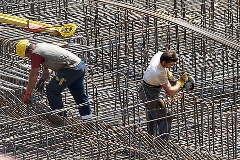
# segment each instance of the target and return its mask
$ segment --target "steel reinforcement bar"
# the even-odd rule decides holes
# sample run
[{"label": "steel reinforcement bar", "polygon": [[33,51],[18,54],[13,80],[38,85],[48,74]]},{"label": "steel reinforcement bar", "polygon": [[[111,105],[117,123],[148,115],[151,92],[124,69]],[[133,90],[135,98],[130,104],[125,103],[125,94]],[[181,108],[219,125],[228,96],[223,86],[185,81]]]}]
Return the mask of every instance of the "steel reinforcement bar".
[{"label": "steel reinforcement bar", "polygon": [[240,51],[240,44],[229,38],[225,38],[225,36],[220,34],[216,32],[213,32],[204,28],[200,28],[199,26],[196,26],[185,21],[181,19],[170,16],[160,12],[161,13],[147,9],[138,8],[129,4],[119,3],[114,1],[104,0],[98,0],[96,1],[100,2],[113,5],[117,7],[135,11],[139,13],[153,17],[156,17],[167,21],[177,25],[182,26],[182,27],[193,31],[211,39],[215,40],[215,41],[225,45],[238,51]]}]

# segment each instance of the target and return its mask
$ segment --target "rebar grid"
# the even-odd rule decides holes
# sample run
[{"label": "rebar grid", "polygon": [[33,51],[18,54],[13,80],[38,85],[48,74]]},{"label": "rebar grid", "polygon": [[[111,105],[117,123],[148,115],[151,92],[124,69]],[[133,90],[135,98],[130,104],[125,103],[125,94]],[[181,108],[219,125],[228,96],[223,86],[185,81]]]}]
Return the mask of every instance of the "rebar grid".
[{"label": "rebar grid", "polygon": [[[79,26],[75,35],[69,38],[54,37],[46,33],[31,33],[22,28],[1,24],[0,32],[1,62],[0,83],[1,95],[0,99],[1,129],[1,148],[2,152],[16,156],[20,159],[237,159],[240,155],[238,154],[239,146],[239,77],[239,5],[234,1],[213,1],[209,0],[197,1],[167,1],[144,0],[114,1],[100,0],[96,1],[76,0],[59,0],[7,1],[3,0],[0,4],[1,12],[52,24],[56,26],[72,22]],[[21,101],[21,95],[26,85],[30,63],[25,59],[19,59],[14,52],[14,48],[16,41],[23,38],[27,38],[34,42],[69,43],[69,49],[83,59],[88,64],[87,89],[95,117],[94,121],[88,122],[77,119],[74,101],[67,90],[63,93],[65,109],[69,114],[67,118],[63,118],[57,115],[58,111],[50,111],[44,94],[41,101],[29,106],[23,105]],[[175,98],[165,97],[168,108],[172,110],[174,117],[170,142],[164,142],[146,134],[145,107],[138,101],[137,87],[148,64],[155,52],[167,48],[176,49],[180,55],[180,60],[173,69],[176,76],[186,69],[197,81],[194,92],[188,93],[182,90]]]}]

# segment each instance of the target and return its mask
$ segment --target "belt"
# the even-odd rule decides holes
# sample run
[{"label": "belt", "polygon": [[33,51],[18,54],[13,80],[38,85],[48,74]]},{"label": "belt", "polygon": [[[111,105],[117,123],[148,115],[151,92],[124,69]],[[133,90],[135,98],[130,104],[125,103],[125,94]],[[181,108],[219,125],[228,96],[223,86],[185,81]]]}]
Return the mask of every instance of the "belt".
[{"label": "belt", "polygon": [[149,84],[143,80],[142,79],[143,84],[147,86],[156,88],[160,88],[162,86],[157,86]]}]

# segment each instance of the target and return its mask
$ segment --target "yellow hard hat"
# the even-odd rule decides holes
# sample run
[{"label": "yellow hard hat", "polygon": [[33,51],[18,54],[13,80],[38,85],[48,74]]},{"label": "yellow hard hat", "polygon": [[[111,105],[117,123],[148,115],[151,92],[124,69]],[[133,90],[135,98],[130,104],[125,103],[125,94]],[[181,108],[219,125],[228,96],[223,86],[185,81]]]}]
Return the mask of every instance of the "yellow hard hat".
[{"label": "yellow hard hat", "polygon": [[20,57],[24,58],[25,57],[25,53],[29,43],[29,40],[25,39],[23,40],[21,40],[17,43],[16,48],[16,52]]}]

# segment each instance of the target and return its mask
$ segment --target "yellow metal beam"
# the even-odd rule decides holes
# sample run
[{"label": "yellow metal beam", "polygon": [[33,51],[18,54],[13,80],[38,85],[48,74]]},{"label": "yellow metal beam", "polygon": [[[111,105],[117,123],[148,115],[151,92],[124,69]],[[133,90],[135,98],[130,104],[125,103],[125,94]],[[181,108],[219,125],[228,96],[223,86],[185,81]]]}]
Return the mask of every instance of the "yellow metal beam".
[{"label": "yellow metal beam", "polygon": [[60,35],[64,37],[68,37],[73,36],[77,28],[77,25],[73,23],[70,23],[63,26],[57,26],[57,27],[50,24],[43,23],[36,21],[34,21],[16,16],[11,15],[7,14],[0,13],[0,22],[12,25],[19,27],[25,28],[29,31],[34,32],[46,32],[52,35],[56,36]]}]

